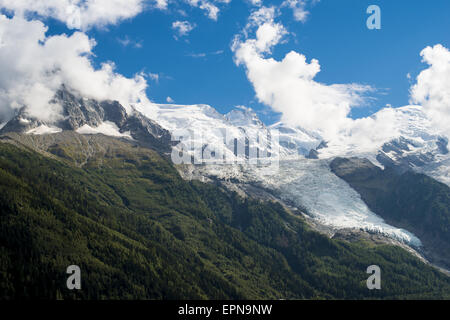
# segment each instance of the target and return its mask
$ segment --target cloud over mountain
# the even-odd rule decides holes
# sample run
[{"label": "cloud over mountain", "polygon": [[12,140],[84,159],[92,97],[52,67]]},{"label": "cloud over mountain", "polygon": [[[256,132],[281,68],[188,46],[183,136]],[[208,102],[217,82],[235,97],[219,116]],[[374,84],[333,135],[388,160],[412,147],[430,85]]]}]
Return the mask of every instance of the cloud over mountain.
[{"label": "cloud over mountain", "polygon": [[[96,26],[103,27],[111,24],[115,24],[125,19],[131,18],[143,11],[145,0],[13,0],[0,0],[0,6],[8,10],[13,11],[16,15],[27,16],[31,16],[36,14],[43,17],[50,17],[61,21],[66,24],[69,28],[76,29],[88,29]],[[158,1],[156,5],[163,9],[164,1]]]},{"label": "cloud over mountain", "polygon": [[[232,45],[236,64],[245,68],[247,76],[255,91],[256,97],[260,102],[271,107],[273,111],[281,113],[282,121],[293,126],[298,126],[319,133],[329,144],[328,153],[345,153],[346,149],[357,148],[365,153],[378,148],[386,142],[399,136],[404,125],[406,109],[384,108],[376,114],[365,118],[353,119],[349,116],[352,108],[364,105],[367,101],[367,94],[376,90],[370,86],[356,83],[342,84],[327,84],[318,82],[314,79],[321,70],[320,62],[316,58],[308,61],[306,56],[296,51],[290,51],[279,61],[271,56],[272,48],[283,42],[284,36],[289,33],[282,23],[277,21],[279,14],[279,7],[262,7],[252,12],[242,33],[236,37]],[[430,120],[436,123],[437,127],[432,130],[435,134],[450,136],[448,126],[450,114],[450,51],[441,45],[422,50],[423,61],[431,66],[419,74],[416,85],[411,88],[411,102],[422,106],[419,110],[423,111],[428,119],[420,118],[424,126]]]},{"label": "cloud over mountain", "polygon": [[[16,110],[26,106],[29,114],[44,120],[59,117],[59,106],[50,102],[54,94],[63,84],[88,98],[117,100],[130,111],[132,106],[149,105],[151,101],[146,97],[147,82],[144,73],[129,78],[117,73],[113,62],[105,62],[98,67],[93,62],[93,50],[97,43],[84,32],[47,36],[47,27],[43,22],[36,20],[36,15],[57,18],[72,27],[82,29],[114,23],[135,15],[144,9],[145,0],[118,1],[87,0],[30,1],[24,0],[10,1],[0,0],[0,6],[15,12],[14,17],[0,16],[0,116],[0,120],[10,117]],[[329,150],[341,150],[346,147],[355,145],[362,149],[378,148],[385,142],[398,136],[401,125],[397,110],[389,107],[370,117],[355,120],[350,117],[351,109],[365,104],[366,95],[374,90],[371,86],[356,83],[338,84],[326,84],[315,80],[322,68],[317,59],[310,59],[300,52],[289,51],[280,60],[272,57],[272,50],[284,41],[289,32],[279,18],[288,2],[295,8],[304,8],[304,1],[287,1],[277,7],[264,7],[260,1],[250,1],[255,5],[244,29],[234,40],[232,47],[236,64],[243,67],[259,101],[282,115],[282,122],[316,132],[329,142]],[[431,119],[439,133],[450,136],[448,127],[450,111],[450,51],[441,45],[425,48],[421,53],[423,61],[430,66],[417,76],[417,82],[411,89],[411,103],[420,104],[427,117]],[[188,34],[197,24],[180,20],[171,23],[178,37]],[[230,0],[202,1],[185,0],[179,3],[201,9],[206,4],[226,5]],[[149,1],[152,5],[164,11],[175,3],[171,1]],[[76,9],[82,18],[79,24],[71,24],[72,17],[68,8]],[[189,54],[194,57],[204,57],[206,53]],[[128,9],[118,12],[125,1]],[[131,40],[125,36],[123,44],[129,44]]]},{"label": "cloud over mountain", "polygon": [[138,74],[133,78],[127,78],[117,73],[114,64],[110,62],[101,64],[99,68],[94,67],[92,60],[92,51],[96,44],[95,40],[88,37],[85,33],[77,32],[70,35],[62,35],[46,36],[47,28],[42,22],[34,20],[28,21],[19,16],[9,18],[0,14],[0,68],[2,72],[0,76],[0,117],[5,118],[10,117],[16,110],[26,106],[28,114],[43,120],[53,119],[59,116],[59,106],[49,103],[55,93],[63,84],[86,97],[101,100],[109,99],[118,101],[129,110],[131,105],[141,103],[149,103],[145,93],[147,85],[144,75]]},{"label": "cloud over mountain", "polygon": [[423,106],[424,110],[433,121],[436,126],[448,136],[450,136],[450,126],[449,128],[450,119],[450,50],[439,44],[432,47],[425,48],[421,53],[424,62],[430,66],[418,75],[416,84],[411,87],[411,99],[412,103],[417,103]]},{"label": "cloud over mountain", "polygon": [[320,83],[314,80],[315,76],[320,72],[319,60],[312,59],[309,63],[305,56],[294,51],[289,52],[280,62],[269,56],[273,47],[281,42],[287,31],[281,23],[275,22],[277,12],[275,8],[262,7],[251,15],[244,34],[248,34],[252,29],[256,30],[253,38],[249,37],[245,39],[237,37],[233,45],[236,63],[245,66],[248,78],[254,87],[258,100],[263,103],[272,107],[274,111],[282,113],[284,122],[294,125],[299,125],[309,130],[319,130],[325,137],[329,138],[337,134],[343,127],[347,127],[351,121],[348,117],[352,106],[356,106],[363,101],[362,94],[370,90],[370,87],[357,84],[338,84],[328,85]]}]

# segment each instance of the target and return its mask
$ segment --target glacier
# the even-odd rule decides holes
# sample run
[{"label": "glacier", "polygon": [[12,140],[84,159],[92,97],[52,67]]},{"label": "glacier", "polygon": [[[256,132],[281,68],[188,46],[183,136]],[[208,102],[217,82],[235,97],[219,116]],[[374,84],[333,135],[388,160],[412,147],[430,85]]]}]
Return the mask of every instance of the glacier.
[{"label": "glacier", "polygon": [[[280,137],[278,148],[278,166],[259,166],[246,163],[230,164],[212,164],[192,166],[190,176],[194,178],[207,178],[244,183],[261,187],[265,190],[269,190],[277,198],[298,208],[318,223],[336,230],[347,229],[354,229],[382,235],[417,248],[422,246],[420,239],[410,232],[387,224],[383,219],[371,211],[363,201],[358,193],[344,181],[332,173],[328,164],[335,156],[355,156],[368,159],[380,167],[385,166],[380,160],[381,153],[395,161],[400,161],[394,157],[405,157],[412,154],[419,155],[432,155],[430,163],[425,163],[420,167],[412,165],[416,171],[421,171],[442,181],[445,176],[449,177],[448,163],[450,156],[438,152],[436,141],[441,138],[434,133],[419,107],[411,106],[395,109],[395,116],[398,123],[398,133],[408,141],[409,147],[395,155],[384,151],[385,145],[391,142],[389,139],[370,150],[363,150],[347,145],[330,145],[318,150],[323,141],[319,135],[299,128],[294,128],[280,122],[270,126],[265,126],[251,109],[245,108],[236,109],[225,115],[219,113],[212,107],[205,105],[179,105],[155,104],[150,109],[139,110],[171,132],[182,129],[196,130],[206,137],[207,144],[219,145],[224,144],[223,137],[217,134],[217,128],[225,128],[247,137],[252,130],[278,130]],[[314,149],[318,151],[319,159],[307,159],[307,154]],[[400,137],[393,136],[392,141]]]},{"label": "glacier", "polygon": [[382,235],[417,248],[422,246],[420,239],[410,232],[406,230],[394,227],[388,224],[380,217],[371,211],[363,201],[358,193],[343,180],[330,171],[329,160],[313,160],[300,158],[295,160],[281,160],[278,167],[247,165],[210,165],[193,167],[190,173],[191,178],[207,177],[215,180],[228,181],[237,181],[267,190],[277,198],[290,205],[299,209],[318,223],[336,230],[345,229],[353,229],[365,231],[369,233]]},{"label": "glacier", "polygon": [[[257,187],[312,218],[317,224],[336,230],[348,229],[363,230],[370,233],[383,235],[415,247],[421,247],[421,241],[412,233],[389,225],[367,207],[355,190],[330,171],[329,162],[336,157],[353,157],[364,158],[381,167],[393,164],[403,169],[421,172],[450,185],[450,156],[447,137],[440,136],[419,106],[408,106],[400,108],[386,108],[374,114],[368,122],[382,123],[386,118],[395,129],[382,134],[376,143],[365,143],[358,145],[358,140],[347,140],[325,141],[320,134],[300,127],[293,127],[281,122],[266,126],[251,108],[239,107],[226,114],[222,114],[209,105],[201,104],[192,105],[150,104],[133,106],[131,115],[117,102],[88,100],[72,94],[64,88],[55,97],[62,102],[67,114],[67,118],[47,123],[30,118],[22,111],[7,123],[7,129],[33,135],[51,134],[71,129],[81,134],[102,134],[142,142],[142,136],[165,153],[179,154],[186,150],[190,153],[182,159],[191,162],[200,154],[200,162],[195,161],[188,175],[180,171],[185,176],[202,179],[219,179],[231,188],[238,188],[239,182]],[[153,144],[155,139],[163,140],[162,144]],[[191,146],[186,149],[179,147],[184,145]],[[253,161],[255,154],[257,159],[265,161]]]}]

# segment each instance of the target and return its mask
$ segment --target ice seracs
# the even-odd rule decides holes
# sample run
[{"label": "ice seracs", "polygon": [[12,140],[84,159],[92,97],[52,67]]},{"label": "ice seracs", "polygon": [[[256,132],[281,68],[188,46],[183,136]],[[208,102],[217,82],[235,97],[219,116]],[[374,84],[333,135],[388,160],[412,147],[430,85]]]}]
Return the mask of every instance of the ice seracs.
[{"label": "ice seracs", "polygon": [[[200,146],[200,153],[212,155],[212,160],[206,165],[191,167],[190,176],[247,184],[262,188],[277,198],[304,210],[306,214],[321,224],[337,229],[351,228],[384,235],[416,247],[420,246],[420,240],[408,231],[390,226],[367,207],[356,192],[346,183],[331,172],[328,163],[336,156],[368,158],[372,163],[382,166],[391,165],[421,171],[450,184],[450,158],[448,150],[448,139],[435,132],[420,107],[412,106],[381,111],[376,117],[381,117],[388,113],[396,128],[391,135],[387,135],[376,144],[362,146],[341,141],[325,141],[319,134],[279,122],[267,127],[250,108],[240,107],[224,115],[205,104],[192,105],[156,104],[137,107],[128,113],[119,103],[112,101],[97,101],[81,98],[63,89],[54,99],[63,106],[64,113],[62,118],[52,123],[47,123],[27,117],[25,110],[13,118],[1,129],[2,133],[11,131],[29,134],[49,134],[68,129],[83,134],[101,134],[133,140],[153,148],[169,149],[180,141],[188,144]],[[247,162],[252,149],[262,153],[276,155],[277,166],[253,164]],[[218,150],[223,150],[224,156],[240,161],[218,164]],[[243,155],[236,152],[238,141],[245,144]],[[225,132],[229,133],[236,143],[231,143]],[[278,139],[272,139],[276,134]]]},{"label": "ice seracs", "polygon": [[[225,115],[220,114],[210,107],[203,105],[182,106],[178,105],[155,105],[151,112],[157,122],[173,133],[178,130],[189,129],[201,134],[204,138],[204,147],[211,144],[226,147],[223,137],[216,129],[225,128],[245,138],[251,138],[251,133],[260,130],[268,132],[275,131],[279,132],[279,165],[274,167],[252,165],[248,163],[230,164],[211,164],[204,166],[194,166],[188,175],[193,178],[204,178],[225,181],[235,181],[260,187],[282,200],[306,211],[305,213],[321,224],[336,229],[345,229],[350,228],[383,235],[415,247],[421,247],[421,242],[417,237],[408,231],[388,225],[385,221],[370,210],[361,199],[358,193],[345,182],[330,171],[328,159],[309,160],[305,158],[313,149],[326,150],[327,145],[318,134],[311,133],[301,128],[293,128],[279,122],[267,128],[251,109],[241,107]],[[356,154],[360,152],[357,148],[348,148],[351,152]],[[372,157],[376,162],[376,148],[373,148]],[[407,133],[407,127],[402,131]]]},{"label": "ice seracs", "polygon": [[[257,148],[263,153],[269,147],[263,137],[272,137],[269,151],[282,158],[291,157],[304,157],[313,148],[317,147],[320,143],[321,139],[303,130],[289,128],[279,124],[267,127],[250,108],[239,107],[225,115],[220,114],[213,108],[207,105],[178,105],[156,104],[146,109],[139,109],[142,113],[153,119],[166,129],[179,138],[183,136],[185,144],[192,144],[201,137],[204,148],[223,149],[225,153],[233,153],[233,148],[224,137],[224,132],[240,141],[247,141],[249,148]],[[191,136],[187,137],[177,133],[187,129],[191,132]],[[257,136],[262,137],[258,140]]]}]

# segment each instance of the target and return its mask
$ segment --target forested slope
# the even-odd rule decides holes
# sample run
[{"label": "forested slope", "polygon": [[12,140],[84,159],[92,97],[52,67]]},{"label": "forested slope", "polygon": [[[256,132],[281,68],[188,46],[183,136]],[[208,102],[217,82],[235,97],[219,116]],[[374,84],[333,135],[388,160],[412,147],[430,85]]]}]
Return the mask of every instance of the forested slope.
[{"label": "forested slope", "polygon": [[371,164],[368,160],[354,158],[352,159],[337,158],[331,164],[332,170],[358,192],[370,208],[392,225],[407,229],[419,237],[424,245],[426,254],[434,262],[450,270],[450,189],[447,185],[437,181],[423,174],[408,171],[400,173],[388,167],[384,170]]},{"label": "forested slope", "polygon": [[[45,148],[54,158],[7,143],[0,143],[0,295],[1,299],[26,298],[54,299],[241,299],[356,298],[449,298],[450,279],[398,247],[332,240],[309,229],[300,217],[291,216],[280,204],[246,199],[212,185],[183,181],[171,163],[152,151],[107,137],[83,137],[74,135]],[[66,267],[73,264],[80,266],[82,271],[82,289],[76,292],[66,289]],[[366,268],[374,263],[382,268],[382,290],[369,291],[366,286]],[[84,142],[87,149],[79,148]]]}]

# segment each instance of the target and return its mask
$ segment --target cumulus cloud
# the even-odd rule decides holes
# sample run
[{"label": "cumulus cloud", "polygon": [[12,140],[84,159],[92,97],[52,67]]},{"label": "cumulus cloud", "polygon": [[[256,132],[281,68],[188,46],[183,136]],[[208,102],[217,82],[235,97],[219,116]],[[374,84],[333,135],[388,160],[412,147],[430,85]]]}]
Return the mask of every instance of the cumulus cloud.
[{"label": "cumulus cloud", "polygon": [[115,72],[115,67],[113,63],[103,63],[100,68],[94,68],[92,61],[92,51],[96,43],[85,34],[81,32],[76,32],[71,35],[62,35],[46,36],[47,28],[41,21],[28,21],[19,16],[11,18],[0,15],[0,80],[0,115],[4,118],[10,117],[19,109],[26,107],[27,112],[31,115],[42,120],[53,120],[60,116],[60,106],[49,103],[58,89],[64,85],[85,97],[101,100],[109,99],[119,101],[130,113],[132,105],[149,103],[146,94],[147,83],[143,74],[138,74],[133,78],[127,78]]},{"label": "cumulus cloud", "polygon": [[450,50],[439,44],[432,47],[426,47],[421,53],[423,62],[430,66],[421,72],[417,77],[417,82],[412,87],[410,91],[411,95],[411,103],[416,103],[422,105],[423,109],[436,126],[442,130],[446,135],[450,137],[450,60]]},{"label": "cumulus cloud", "polygon": [[308,60],[303,54],[294,51],[288,52],[280,61],[271,57],[271,51],[277,44],[281,43],[288,32],[282,24],[275,21],[279,14],[279,9],[275,7],[262,7],[252,12],[242,33],[236,37],[232,45],[236,64],[245,68],[248,79],[254,87],[256,98],[276,112],[281,113],[281,120],[289,125],[298,126],[321,135],[328,143],[329,148],[322,151],[324,156],[344,155],[348,152],[357,150],[362,153],[368,153],[377,150],[385,143],[403,134],[414,135],[414,130],[425,130],[433,134],[450,136],[450,69],[450,51],[441,45],[426,48],[421,52],[422,60],[430,66],[421,72],[411,90],[411,103],[420,105],[395,108],[388,105],[372,116],[354,120],[349,116],[352,108],[364,105],[368,94],[376,90],[370,86],[355,83],[345,84],[326,84],[314,80],[321,69],[321,65],[317,59]]},{"label": "cumulus cloud", "polygon": [[[150,7],[165,11],[169,9],[170,0],[0,0],[0,7],[22,17],[27,18],[39,17],[56,19],[66,24],[68,28],[73,29],[87,30],[93,27],[103,27],[116,24],[124,20],[132,18],[142,12],[146,7]],[[204,11],[210,19],[217,20],[220,11],[219,6],[230,3],[232,0],[184,0],[183,2],[190,6],[198,8]]]},{"label": "cumulus cloud", "polygon": [[255,6],[261,6],[263,2],[262,0],[249,0],[250,3]]},{"label": "cumulus cloud", "polygon": [[168,2],[170,1],[166,0],[154,0],[154,3],[155,7],[159,9],[164,10],[168,9]]},{"label": "cumulus cloud", "polygon": [[319,60],[312,59],[309,63],[305,56],[293,51],[289,52],[280,62],[266,55],[270,54],[272,48],[279,43],[287,32],[283,25],[275,22],[276,12],[274,8],[263,7],[251,14],[245,33],[249,31],[252,27],[256,27],[255,37],[242,40],[240,36],[236,38],[232,48],[235,54],[236,64],[245,66],[248,78],[254,88],[259,101],[272,107],[274,111],[282,113],[283,121],[292,125],[299,125],[306,129],[318,131],[327,139],[334,138],[343,128],[348,126],[351,121],[348,116],[352,107],[361,104],[363,100],[362,94],[372,89],[370,87],[356,84],[336,84],[328,85],[317,82],[313,80],[320,71]]},{"label": "cumulus cloud", "polygon": [[209,18],[216,21],[218,17],[220,10],[218,6],[215,4],[218,3],[227,4],[231,2],[231,0],[214,0],[214,2],[210,0],[185,0],[189,5],[204,10]]},{"label": "cumulus cloud", "polygon": [[[143,9],[145,0],[0,0],[0,7],[13,12],[17,15],[26,16],[37,15],[44,17],[50,17],[61,21],[67,25],[70,29],[81,29],[85,30],[95,26],[100,27],[117,23],[125,19],[131,18],[139,14]],[[163,8],[166,1],[157,1],[157,6]]]},{"label": "cumulus cloud", "polygon": [[176,38],[178,37],[182,37],[188,35],[191,31],[195,29],[195,24],[191,24],[190,22],[186,21],[176,21],[172,23],[172,28],[177,34]]},{"label": "cumulus cloud", "polygon": [[272,7],[262,7],[257,10],[254,10],[249,17],[248,22],[244,31],[246,36],[248,31],[265,23],[274,23],[274,20],[278,14],[275,7],[271,6]]},{"label": "cumulus cloud", "polygon": [[286,0],[282,3],[281,7],[288,7],[292,9],[294,18],[296,21],[305,22],[309,14],[309,12],[306,8],[306,0]]}]

